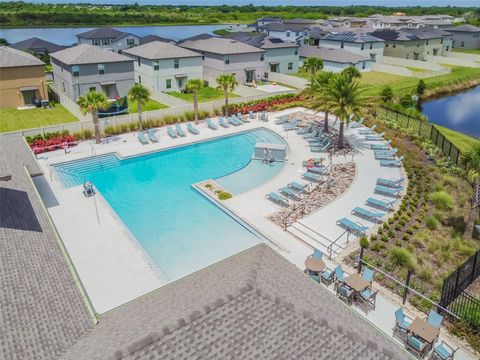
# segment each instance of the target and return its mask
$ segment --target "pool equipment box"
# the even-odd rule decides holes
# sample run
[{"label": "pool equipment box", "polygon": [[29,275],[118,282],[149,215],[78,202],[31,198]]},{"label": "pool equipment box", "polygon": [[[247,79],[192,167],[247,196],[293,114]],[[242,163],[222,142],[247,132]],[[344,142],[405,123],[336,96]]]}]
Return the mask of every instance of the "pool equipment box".
[{"label": "pool equipment box", "polygon": [[253,158],[257,160],[267,160],[280,161],[284,161],[286,156],[286,145],[282,144],[264,143],[259,142],[255,144],[255,150]]}]

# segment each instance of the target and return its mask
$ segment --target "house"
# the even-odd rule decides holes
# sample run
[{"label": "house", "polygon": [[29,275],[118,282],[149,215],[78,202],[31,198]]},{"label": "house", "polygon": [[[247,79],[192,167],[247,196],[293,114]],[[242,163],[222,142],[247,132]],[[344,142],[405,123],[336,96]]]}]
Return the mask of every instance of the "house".
[{"label": "house", "polygon": [[93,45],[112,50],[116,52],[135,46],[139,45],[140,40],[138,36],[111,28],[98,28],[89,31],[78,34],[77,35],[78,44],[88,44]]},{"label": "house", "polygon": [[363,72],[372,70],[373,60],[368,56],[355,53],[342,49],[327,48],[307,45],[299,47],[299,54],[300,58],[299,65],[302,66],[306,58],[311,57],[316,57],[322,59],[324,65],[323,70],[326,71],[339,72],[350,66],[354,66],[359,70]]},{"label": "house", "polygon": [[376,29],[393,29],[416,28],[424,27],[439,28],[443,28],[451,26],[454,22],[454,17],[447,15],[432,15],[410,16],[406,16],[405,14],[399,13],[399,15],[386,16],[378,14],[372,15],[368,17],[368,25],[369,25]]},{"label": "house", "polygon": [[480,27],[475,26],[467,24],[462,26],[451,27],[444,29],[452,34],[453,42],[453,48],[466,49],[480,49]]},{"label": "house", "polygon": [[415,29],[385,30],[378,30],[370,33],[373,36],[385,40],[384,55],[394,57],[417,60],[426,60],[427,56],[446,56],[452,48],[452,35],[448,32],[439,29],[429,28],[419,28]]},{"label": "house", "polygon": [[329,33],[319,39],[318,46],[331,49],[342,49],[352,53],[355,53],[364,57],[370,58],[372,62],[381,62],[384,54],[384,40],[380,38],[371,35],[367,33],[367,30],[355,29],[356,30],[342,31],[338,32],[333,30],[329,31]]},{"label": "house", "polygon": [[174,40],[166,38],[161,37],[156,35],[145,35],[147,36],[140,37],[139,40],[139,45],[141,45],[149,43],[155,41],[165,42],[169,43],[173,43],[174,41]]},{"label": "house", "polygon": [[34,105],[38,105],[38,101],[48,99],[48,95],[45,77],[45,63],[40,60],[31,54],[10,47],[2,46],[0,48],[0,108],[16,108]]},{"label": "house", "polygon": [[206,39],[194,40],[189,40],[179,43],[179,46],[201,53],[203,57],[203,65],[204,79],[213,84],[218,76],[225,73],[231,73],[235,75],[237,80],[240,84],[249,84],[260,80],[264,73],[265,50],[228,38],[211,37]]},{"label": "house", "polygon": [[53,71],[53,83],[56,88],[74,101],[91,90],[102,92],[110,99],[125,97],[130,89],[134,84],[134,60],[131,58],[100,47],[86,44],[82,44],[50,54]]},{"label": "house", "polygon": [[23,51],[29,51],[37,55],[42,55],[52,53],[64,49],[64,47],[54,43],[35,37],[33,37],[10,45],[10,47]]},{"label": "house", "polygon": [[293,42],[299,45],[308,44],[309,40],[309,26],[305,25],[298,24],[278,23],[271,23],[263,26],[259,27],[258,31],[266,34],[272,37],[278,38],[284,41]]},{"label": "house", "polygon": [[275,72],[287,74],[298,72],[298,62],[299,58],[298,51],[298,45],[294,43],[284,41],[281,39],[271,37],[265,34],[258,35],[254,35],[250,33],[238,33],[227,34],[227,37],[261,49],[265,50],[264,61],[264,70],[267,78],[269,72]]},{"label": "house", "polygon": [[157,91],[179,91],[184,89],[189,79],[203,79],[202,58],[201,54],[192,51],[167,42],[154,41],[123,51],[123,54],[135,60],[134,64],[135,74],[135,78],[137,82]]},{"label": "house", "polygon": [[323,20],[306,19],[302,18],[296,18],[292,19],[287,19],[283,21],[284,24],[293,25],[309,26],[307,27],[322,25],[326,22]]},{"label": "house", "polygon": [[367,19],[363,18],[353,17],[337,17],[335,18],[329,19],[328,18],[327,23],[333,26],[352,28],[358,28],[366,25],[367,23]]}]

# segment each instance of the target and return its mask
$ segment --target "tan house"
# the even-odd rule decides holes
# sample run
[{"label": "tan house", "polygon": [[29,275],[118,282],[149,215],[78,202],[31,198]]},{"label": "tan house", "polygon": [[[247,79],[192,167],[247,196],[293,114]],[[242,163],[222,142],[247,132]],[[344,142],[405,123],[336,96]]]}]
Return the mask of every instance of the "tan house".
[{"label": "tan house", "polygon": [[38,100],[44,100],[48,99],[48,95],[45,77],[45,64],[40,60],[31,54],[5,46],[0,46],[0,108],[15,108],[33,105]]}]

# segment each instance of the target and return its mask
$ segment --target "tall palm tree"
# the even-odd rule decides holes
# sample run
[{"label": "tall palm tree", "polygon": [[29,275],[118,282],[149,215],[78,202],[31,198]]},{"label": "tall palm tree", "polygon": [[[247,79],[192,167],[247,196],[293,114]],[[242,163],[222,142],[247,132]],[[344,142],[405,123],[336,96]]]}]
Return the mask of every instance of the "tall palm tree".
[{"label": "tall palm tree", "polygon": [[187,91],[191,92],[193,95],[194,104],[195,124],[199,123],[198,122],[198,92],[204,87],[204,83],[203,80],[199,79],[190,79],[187,83],[185,87]]},{"label": "tall palm tree", "polygon": [[356,78],[361,78],[361,73],[358,69],[358,68],[352,65],[350,65],[350,66],[346,68],[341,72],[347,75],[350,81],[351,81]]},{"label": "tall palm tree", "polygon": [[322,70],[323,68],[323,62],[320,58],[313,56],[311,56],[306,59],[303,65],[303,67],[306,72],[310,72],[311,78],[311,83],[317,72]]},{"label": "tall palm tree", "polygon": [[464,239],[470,239],[472,235],[475,222],[478,217],[479,213],[480,201],[480,145],[475,145],[462,155],[463,160],[467,163],[467,179],[472,183],[473,189],[473,195],[471,201],[471,206],[467,222],[465,231],[463,235]]},{"label": "tall palm tree", "polygon": [[228,116],[229,112],[229,110],[228,97],[230,92],[233,92],[234,88],[238,85],[238,83],[234,74],[220,74],[216,79],[217,85],[218,83],[217,90],[220,90],[224,92],[225,106],[225,116]]},{"label": "tall palm tree", "polygon": [[143,130],[142,121],[142,109],[143,105],[147,104],[149,100],[150,96],[150,92],[146,87],[141,84],[136,83],[131,89],[130,89],[128,94],[129,96],[129,100],[132,102],[137,102],[138,111],[138,115],[139,129],[141,132]]},{"label": "tall palm tree", "polygon": [[99,120],[98,111],[107,108],[108,104],[107,99],[104,93],[98,92],[94,90],[90,91],[84,96],[79,97],[77,101],[80,108],[84,114],[89,113],[91,114],[94,123],[95,137],[97,144],[101,143],[101,139],[99,125]]},{"label": "tall palm tree", "polygon": [[322,101],[322,93],[328,85],[334,75],[333,72],[324,72],[322,71],[313,78],[308,88],[311,94],[312,100],[312,107],[317,110],[323,111],[325,115],[324,126],[324,132],[327,133],[329,132],[329,125],[328,120],[329,114],[329,110],[326,103]]},{"label": "tall palm tree", "polygon": [[324,102],[326,107],[340,120],[339,138],[337,147],[340,149],[344,148],[344,130],[345,124],[348,124],[352,116],[360,116],[367,105],[366,100],[363,95],[364,90],[360,86],[359,82],[355,80],[350,80],[348,74],[341,73],[333,76],[331,80],[320,95],[319,100]]}]

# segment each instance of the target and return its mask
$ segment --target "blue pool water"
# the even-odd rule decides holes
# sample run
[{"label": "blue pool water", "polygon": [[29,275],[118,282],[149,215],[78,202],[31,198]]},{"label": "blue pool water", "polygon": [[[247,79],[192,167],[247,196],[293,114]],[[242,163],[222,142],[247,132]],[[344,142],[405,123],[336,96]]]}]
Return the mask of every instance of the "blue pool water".
[{"label": "blue pool water", "polygon": [[[81,185],[85,180],[91,180],[151,258],[169,280],[174,280],[259,243],[262,239],[229,216],[190,186],[196,182],[227,176],[217,180],[233,194],[249,190],[266,181],[281,169],[282,163],[271,166],[251,160],[255,142],[283,143],[282,139],[268,130],[263,129],[137,157],[121,160],[112,154],[57,165],[56,170],[65,186]],[[236,181],[235,174],[239,176]]]}]

